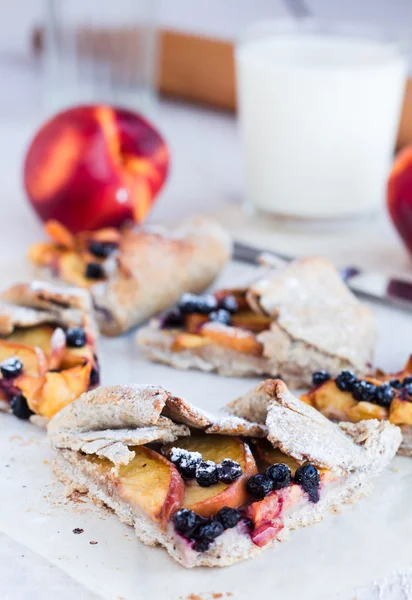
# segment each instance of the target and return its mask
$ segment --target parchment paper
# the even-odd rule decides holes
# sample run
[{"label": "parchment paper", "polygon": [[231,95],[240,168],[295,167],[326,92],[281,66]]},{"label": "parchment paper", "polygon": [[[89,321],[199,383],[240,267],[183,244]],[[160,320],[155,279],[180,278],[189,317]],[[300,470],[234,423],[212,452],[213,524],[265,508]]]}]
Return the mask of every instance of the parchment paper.
[{"label": "parchment paper", "polygon": [[[376,483],[373,493],[366,499],[336,515],[328,515],[323,523],[293,532],[290,540],[252,560],[224,569],[204,569],[186,570],[170,559],[163,549],[146,547],[135,538],[133,529],[121,523],[108,510],[97,507],[81,498],[76,502],[64,498],[62,485],[56,481],[51,469],[52,454],[46,443],[44,432],[9,415],[0,415],[0,467],[2,475],[0,489],[0,531],[62,569],[80,585],[106,599],[194,600],[232,597],[237,600],[255,598],[320,600],[334,598],[354,598],[357,586],[372,586],[372,582],[412,565],[412,459],[398,457]],[[140,358],[133,334],[114,340],[103,340],[101,350],[105,383],[146,382],[159,383],[205,408],[217,408],[251,387],[257,381],[226,378],[194,372],[187,373],[148,363]],[[399,369],[412,348],[412,320],[410,314],[378,308],[379,331],[377,363],[387,369]],[[231,267],[229,275],[238,275],[240,269]],[[84,529],[83,533],[73,534],[75,528]]]}]

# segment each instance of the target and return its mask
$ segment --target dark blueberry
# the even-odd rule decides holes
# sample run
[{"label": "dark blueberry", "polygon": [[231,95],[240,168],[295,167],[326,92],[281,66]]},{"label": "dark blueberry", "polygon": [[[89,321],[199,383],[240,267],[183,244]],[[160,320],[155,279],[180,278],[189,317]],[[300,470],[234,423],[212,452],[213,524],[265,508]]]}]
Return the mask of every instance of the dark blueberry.
[{"label": "dark blueberry", "polygon": [[247,492],[252,496],[257,499],[262,499],[270,493],[273,489],[273,483],[271,479],[265,475],[257,474],[250,477],[246,485]]},{"label": "dark blueberry", "polygon": [[99,369],[95,366],[93,366],[90,374],[89,385],[92,387],[98,386],[100,383],[100,376]]},{"label": "dark blueberry", "polygon": [[385,383],[377,387],[375,395],[375,402],[379,405],[385,407],[389,407],[394,397],[395,393],[394,389],[390,385],[389,383]]},{"label": "dark blueberry", "polygon": [[117,246],[116,244],[108,242],[102,242],[94,240],[89,243],[88,249],[90,253],[97,257],[102,258],[106,258],[112,254],[116,250]]},{"label": "dark blueberry", "polygon": [[183,535],[190,536],[192,532],[197,524],[197,516],[192,510],[188,509],[179,509],[175,514],[173,518],[174,525],[176,530]]},{"label": "dark blueberry", "polygon": [[80,327],[73,327],[66,330],[66,340],[67,346],[71,347],[78,348],[85,346],[86,342],[86,335],[84,329]]},{"label": "dark blueberry", "polygon": [[218,310],[210,312],[209,317],[209,321],[220,323],[226,325],[230,325],[231,323],[231,313],[224,309],[218,309]]},{"label": "dark blueberry", "polygon": [[178,308],[185,314],[194,313],[208,314],[213,311],[217,309],[218,305],[216,298],[212,295],[197,295],[189,293],[186,293],[182,295],[178,304]]},{"label": "dark blueberry", "polygon": [[217,520],[213,519],[209,519],[198,525],[192,533],[191,537],[196,540],[205,540],[212,541],[218,537],[224,532],[224,528],[221,522]]},{"label": "dark blueberry", "polygon": [[23,369],[23,365],[21,361],[15,355],[3,361],[0,365],[0,369],[3,376],[6,379],[15,377],[19,375]]},{"label": "dark blueberry", "polygon": [[175,465],[184,479],[194,479],[196,475],[197,468],[202,461],[202,457],[200,453],[196,452],[190,452],[184,449],[176,448],[172,448],[171,452],[170,457],[171,462]]},{"label": "dark blueberry", "polygon": [[193,545],[193,549],[198,552],[206,552],[210,547],[212,543],[212,541],[207,539],[199,539],[201,540],[196,540]]},{"label": "dark blueberry", "polygon": [[234,295],[229,295],[220,300],[219,304],[219,308],[223,309],[227,311],[232,314],[237,312],[238,310],[238,303]]},{"label": "dark blueberry", "polygon": [[217,512],[216,518],[222,525],[224,529],[234,528],[238,523],[240,521],[241,517],[240,511],[234,508],[224,507]]},{"label": "dark blueberry", "polygon": [[406,384],[408,385],[403,386],[403,389],[407,392],[408,396],[412,396],[412,383]]},{"label": "dark blueberry", "polygon": [[196,471],[196,480],[198,484],[202,487],[209,487],[216,484],[218,481],[218,472],[217,465],[211,461],[203,461],[198,464]]},{"label": "dark blueberry", "polygon": [[352,389],[352,393],[355,399],[359,401],[372,402],[374,401],[377,388],[373,383],[363,380],[355,382]]},{"label": "dark blueberry", "polygon": [[410,384],[412,384],[412,376],[408,376],[404,378],[402,382],[402,386],[406,386]]},{"label": "dark blueberry", "polygon": [[239,478],[242,474],[242,469],[239,463],[230,459],[226,458],[221,463],[218,467],[218,477],[220,482],[226,483],[230,483],[234,481]]},{"label": "dark blueberry", "polygon": [[14,396],[11,400],[10,405],[13,413],[16,417],[22,420],[29,420],[30,416],[34,414],[32,410],[28,406],[26,398],[21,394]]},{"label": "dark blueberry", "polygon": [[330,379],[330,376],[328,372],[324,370],[319,371],[315,372],[312,375],[312,382],[314,386],[318,386],[322,384]]},{"label": "dark blueberry", "polygon": [[175,308],[168,311],[161,316],[160,320],[160,324],[161,328],[178,328],[182,326],[184,322],[183,314],[179,308]]},{"label": "dark blueberry", "polygon": [[265,475],[272,480],[272,490],[278,490],[288,486],[291,481],[291,473],[290,469],[288,465],[281,463],[270,465],[265,471]]},{"label": "dark blueberry", "polygon": [[391,379],[389,382],[390,386],[396,389],[400,389],[402,386],[402,382],[398,379]]},{"label": "dark blueberry", "polygon": [[336,377],[335,381],[336,385],[341,391],[346,392],[352,391],[352,389],[357,380],[356,375],[352,371],[344,370]]},{"label": "dark blueberry", "polygon": [[303,489],[308,495],[311,502],[317,503],[319,500],[319,491],[320,477],[318,469],[314,466],[310,464],[306,464],[301,466],[296,470],[294,478],[295,482],[300,485]]},{"label": "dark blueberry", "polygon": [[99,279],[103,278],[105,274],[104,273],[103,267],[98,263],[94,262],[91,262],[87,264],[85,273],[85,277],[89,279]]}]

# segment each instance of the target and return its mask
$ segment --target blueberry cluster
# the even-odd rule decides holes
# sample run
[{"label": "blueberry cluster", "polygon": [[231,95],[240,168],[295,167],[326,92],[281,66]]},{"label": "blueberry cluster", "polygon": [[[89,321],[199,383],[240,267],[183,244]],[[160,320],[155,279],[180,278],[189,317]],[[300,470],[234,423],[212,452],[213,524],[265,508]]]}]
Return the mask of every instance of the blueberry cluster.
[{"label": "blueberry cluster", "polygon": [[199,552],[204,552],[208,550],[213,542],[218,537],[227,529],[235,527],[241,519],[241,514],[239,510],[228,507],[223,507],[214,518],[206,518],[196,514],[192,510],[183,508],[177,511],[174,516],[174,526],[177,532],[193,543],[193,549]]},{"label": "blueberry cluster", "polygon": [[224,459],[219,465],[211,461],[204,461],[200,453],[196,452],[190,452],[184,449],[178,448],[172,448],[170,455],[170,460],[176,467],[183,478],[187,480],[194,479],[202,487],[209,487],[218,483],[219,481],[227,484],[231,483],[237,479],[242,475],[242,469],[239,463],[228,458]]},{"label": "blueberry cluster", "polygon": [[231,325],[231,315],[238,310],[238,306],[236,298],[232,295],[227,296],[218,301],[214,295],[210,294],[197,295],[190,293],[185,293],[182,296],[176,308],[172,309],[164,314],[161,320],[161,328],[172,328],[181,327],[184,323],[184,315],[195,313],[207,315],[210,321],[227,325]]},{"label": "blueberry cluster", "polygon": [[[251,476],[247,483],[246,488],[249,494],[256,499],[261,500],[270,493],[288,486],[292,481],[292,477],[290,469],[287,464],[277,463],[268,467],[263,474],[259,474]],[[295,483],[299,484],[308,494],[311,501],[315,503],[319,501],[319,491],[320,477],[318,469],[314,466],[310,464],[305,464],[298,468],[295,473],[294,478]]]},{"label": "blueberry cluster", "polygon": [[[389,407],[395,395],[395,390],[404,390],[403,395],[412,397],[412,376],[405,377],[403,380],[393,379],[380,385],[376,385],[373,383],[363,379],[358,379],[352,371],[344,370],[336,377],[335,382],[338,389],[344,392],[350,392],[356,400],[374,403],[383,407]],[[319,371],[312,374],[312,381],[314,386],[320,385],[332,378],[327,371]]]}]

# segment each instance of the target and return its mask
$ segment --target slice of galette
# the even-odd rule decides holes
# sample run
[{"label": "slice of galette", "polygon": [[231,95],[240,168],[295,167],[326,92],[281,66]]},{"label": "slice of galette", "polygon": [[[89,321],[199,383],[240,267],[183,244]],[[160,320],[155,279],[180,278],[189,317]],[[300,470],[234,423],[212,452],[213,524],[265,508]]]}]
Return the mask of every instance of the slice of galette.
[{"label": "slice of galette", "polygon": [[92,314],[91,298],[87,292],[78,288],[60,287],[42,282],[35,281],[30,283],[14,285],[0,295],[0,409],[13,412],[20,419],[37,418],[38,423],[51,417],[63,407],[77,398],[83,393],[99,384],[99,368],[96,350],[97,329]]},{"label": "slice of galette", "polygon": [[105,387],[87,393],[58,413],[48,425],[49,439],[56,452],[54,469],[60,480],[67,484],[67,493],[77,490],[105,503],[125,522],[133,526],[139,539],[147,545],[161,545],[183,566],[226,566],[255,555],[285,539],[290,530],[321,520],[327,511],[358,499],[368,491],[371,478],[381,472],[397,451],[401,438],[400,429],[387,422],[370,421],[336,425],[293,396],[281,380],[268,380],[231,404],[224,415],[214,417],[158,386],[136,385]]},{"label": "slice of galette", "polygon": [[358,377],[351,370],[344,370],[334,378],[325,370],[313,373],[312,380],[313,386],[301,399],[315,408],[331,420],[355,422],[368,419],[388,420],[401,428],[403,439],[398,453],[412,457],[412,357],[410,357],[404,368],[396,373],[387,374],[379,369],[363,377]]},{"label": "slice of galette", "polygon": [[141,228],[125,226],[120,230],[110,228],[92,232],[84,232],[74,236],[55,220],[46,223],[46,230],[52,242],[33,245],[29,252],[29,258],[46,275],[89,290],[92,295],[100,330],[107,335],[118,335],[175,304],[184,292],[200,293],[213,282],[231,255],[231,244],[228,234],[216,223],[204,218],[193,218],[170,232],[159,228]]},{"label": "slice of galette", "polygon": [[221,290],[206,296],[183,295],[175,309],[153,321],[138,333],[138,342],[149,359],[184,369],[195,368],[224,375],[245,376],[266,374],[280,377],[293,387],[310,385],[312,372],[324,367],[336,375],[343,369],[352,369],[360,373],[370,368],[375,340],[375,321],[370,309],[359,301],[345,285],[332,263],[322,258],[306,258],[270,271],[263,277],[245,289]]}]

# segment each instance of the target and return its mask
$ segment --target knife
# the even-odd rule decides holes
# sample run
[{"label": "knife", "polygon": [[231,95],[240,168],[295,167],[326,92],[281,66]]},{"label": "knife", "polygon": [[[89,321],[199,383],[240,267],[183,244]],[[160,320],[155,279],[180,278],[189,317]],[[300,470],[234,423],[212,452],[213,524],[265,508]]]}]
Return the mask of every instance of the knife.
[{"label": "knife", "polygon": [[[355,294],[380,303],[397,307],[406,310],[412,311],[412,281],[393,278],[377,272],[365,271],[353,266],[346,266],[339,270],[343,280]],[[263,255],[271,256],[282,261],[290,262],[294,259],[289,256],[272,251],[260,249],[240,242],[234,242],[233,259],[239,261],[257,265],[259,257]]]}]

